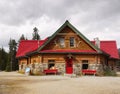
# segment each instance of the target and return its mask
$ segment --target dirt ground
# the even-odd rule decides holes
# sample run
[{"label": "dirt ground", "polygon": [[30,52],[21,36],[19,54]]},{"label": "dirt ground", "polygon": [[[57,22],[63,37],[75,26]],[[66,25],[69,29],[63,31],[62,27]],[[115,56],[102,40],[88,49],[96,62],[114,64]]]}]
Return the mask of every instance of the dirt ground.
[{"label": "dirt ground", "polygon": [[59,76],[55,75],[43,76],[27,76],[23,74],[20,74],[16,72],[0,72],[0,94],[120,94],[120,77],[104,77],[86,76],[77,77],[72,78],[67,76]]}]

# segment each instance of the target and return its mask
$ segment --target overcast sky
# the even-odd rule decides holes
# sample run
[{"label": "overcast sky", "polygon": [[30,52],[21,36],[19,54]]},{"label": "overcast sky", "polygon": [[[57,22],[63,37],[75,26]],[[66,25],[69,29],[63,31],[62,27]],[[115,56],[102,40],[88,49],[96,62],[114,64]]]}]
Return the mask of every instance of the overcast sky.
[{"label": "overcast sky", "polygon": [[118,45],[117,47],[120,48],[120,0],[0,0],[0,49],[2,46],[6,49],[8,49],[8,43],[10,39],[10,38],[15,39],[17,42],[19,38],[23,33],[28,39],[31,39],[32,37],[33,28],[36,27],[39,29],[39,33],[42,39],[43,39],[52,34],[67,20],[69,20],[71,24],[72,24],[82,33],[90,40],[94,40],[92,39],[98,36],[100,40],[116,40]]}]

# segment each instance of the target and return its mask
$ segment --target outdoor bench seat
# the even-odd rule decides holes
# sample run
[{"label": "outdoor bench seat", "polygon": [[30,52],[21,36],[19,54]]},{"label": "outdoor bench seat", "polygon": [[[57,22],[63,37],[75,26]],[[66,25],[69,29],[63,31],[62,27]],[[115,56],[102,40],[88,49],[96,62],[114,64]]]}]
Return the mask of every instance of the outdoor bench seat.
[{"label": "outdoor bench seat", "polygon": [[56,69],[45,69],[44,72],[46,74],[57,74],[58,72],[58,70]]},{"label": "outdoor bench seat", "polygon": [[81,71],[83,72],[82,73],[83,75],[87,74],[91,74],[95,75],[96,74],[96,70],[85,69]]}]

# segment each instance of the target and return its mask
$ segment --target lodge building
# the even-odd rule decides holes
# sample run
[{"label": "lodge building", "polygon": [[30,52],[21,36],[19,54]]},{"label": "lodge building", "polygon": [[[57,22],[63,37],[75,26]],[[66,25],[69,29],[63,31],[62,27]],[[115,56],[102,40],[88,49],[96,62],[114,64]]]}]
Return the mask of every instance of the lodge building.
[{"label": "lodge building", "polygon": [[44,40],[21,40],[19,44],[18,50],[16,56],[19,62],[19,71],[25,71],[26,66],[27,67],[30,67],[32,73],[41,72],[42,72],[46,69],[50,69],[55,68],[57,69],[59,74],[65,74],[63,73],[70,74],[74,74],[72,73],[79,74],[80,74],[83,69],[85,69],[96,70],[98,74],[101,74],[106,66],[108,66],[112,69],[114,69],[116,60],[118,60],[119,57],[117,48],[116,41],[112,40],[113,41],[106,41],[108,40],[101,41],[97,38],[94,39],[96,40],[91,41],[88,39],[80,32],[68,21],[66,21],[53,35],[49,37]]}]

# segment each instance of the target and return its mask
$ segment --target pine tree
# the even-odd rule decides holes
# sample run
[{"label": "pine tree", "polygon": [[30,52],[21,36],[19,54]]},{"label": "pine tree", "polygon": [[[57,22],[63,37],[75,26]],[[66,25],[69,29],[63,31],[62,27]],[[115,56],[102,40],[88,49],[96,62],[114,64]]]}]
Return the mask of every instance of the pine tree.
[{"label": "pine tree", "polygon": [[1,70],[1,47],[0,49],[0,72]]},{"label": "pine tree", "polygon": [[40,35],[38,34],[38,30],[35,26],[33,29],[33,38],[31,39],[36,40],[40,40]]},{"label": "pine tree", "polygon": [[16,57],[17,44],[15,40],[14,39],[10,39],[9,46],[9,50],[8,63],[6,69],[8,71],[12,70],[11,71],[13,70],[14,71],[18,69],[18,63]]},{"label": "pine tree", "polygon": [[10,54],[8,54],[8,58],[7,62],[6,69],[7,72],[12,71],[12,69],[10,59]]},{"label": "pine tree", "polygon": [[22,40],[26,40],[24,36],[24,34],[22,34],[18,42],[20,42]]},{"label": "pine tree", "polygon": [[0,49],[0,70],[4,71],[6,68],[7,62],[8,58],[7,60],[8,56],[8,52],[7,54],[4,49],[5,48]]}]

